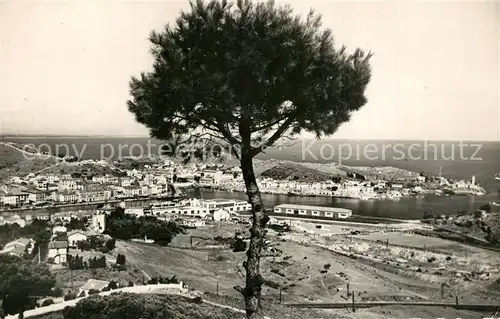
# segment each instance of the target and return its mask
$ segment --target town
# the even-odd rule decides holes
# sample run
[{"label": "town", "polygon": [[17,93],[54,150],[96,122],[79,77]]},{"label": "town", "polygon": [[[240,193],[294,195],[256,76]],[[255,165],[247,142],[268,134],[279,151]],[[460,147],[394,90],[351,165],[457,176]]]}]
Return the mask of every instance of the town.
[{"label": "town", "polygon": [[[170,160],[160,161],[156,160],[141,164],[133,161],[127,163],[87,160],[79,162],[63,162],[55,165],[52,174],[47,171],[19,175],[13,174],[0,185],[0,205],[3,209],[30,208],[81,203],[106,203],[110,201],[120,201],[126,199],[152,199],[183,195],[183,189],[195,187],[244,192],[243,178],[239,167],[225,164],[199,164],[183,165]],[[408,172],[406,176],[388,177],[377,175],[363,175],[359,173],[347,173],[343,171],[339,174],[326,177],[322,176],[316,181],[301,181],[300,178],[290,180],[267,177],[266,173],[272,172],[275,168],[270,168],[257,178],[261,193],[281,194],[305,196],[322,196],[351,198],[364,200],[377,199],[391,199],[396,200],[402,197],[414,196],[421,197],[427,195],[484,195],[485,191],[476,183],[474,175],[470,181],[453,181],[440,176],[432,176]]]}]

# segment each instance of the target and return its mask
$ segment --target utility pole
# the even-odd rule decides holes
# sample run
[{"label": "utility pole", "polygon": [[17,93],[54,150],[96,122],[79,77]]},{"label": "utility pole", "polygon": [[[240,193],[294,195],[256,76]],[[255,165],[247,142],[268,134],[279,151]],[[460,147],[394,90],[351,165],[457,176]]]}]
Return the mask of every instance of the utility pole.
[{"label": "utility pole", "polygon": [[355,294],[353,290],[352,295],[352,311],[355,312]]}]

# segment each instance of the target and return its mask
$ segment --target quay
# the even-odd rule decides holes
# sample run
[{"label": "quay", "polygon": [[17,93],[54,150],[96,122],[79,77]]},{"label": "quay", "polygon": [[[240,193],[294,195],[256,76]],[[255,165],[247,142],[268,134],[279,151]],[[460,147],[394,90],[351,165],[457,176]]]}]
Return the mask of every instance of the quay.
[{"label": "quay", "polygon": [[4,210],[0,210],[0,216],[7,216],[16,214],[22,216],[30,214],[34,216],[38,214],[50,212],[55,213],[82,210],[90,210],[97,209],[102,206],[109,205],[116,205],[124,202],[128,208],[141,208],[151,204],[159,203],[159,202],[179,199],[184,197],[163,197],[165,198],[150,197],[146,198],[142,197],[141,198],[115,199],[104,201],[73,203],[64,204],[49,206],[29,208],[19,208]]}]

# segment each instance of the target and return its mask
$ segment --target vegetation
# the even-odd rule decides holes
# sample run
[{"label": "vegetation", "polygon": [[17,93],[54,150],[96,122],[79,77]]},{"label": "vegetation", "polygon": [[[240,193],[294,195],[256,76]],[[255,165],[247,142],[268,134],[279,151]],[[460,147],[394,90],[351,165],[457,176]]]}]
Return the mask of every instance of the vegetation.
[{"label": "vegetation", "polygon": [[101,235],[98,235],[94,236],[89,236],[86,240],[80,241],[77,242],[77,248],[83,251],[87,251],[91,250],[100,251],[104,253],[106,253],[111,251],[115,248],[116,240],[113,238],[106,240]]},{"label": "vegetation", "polygon": [[68,232],[74,230],[85,230],[87,229],[88,219],[87,217],[78,218],[74,218],[72,217],[70,221],[66,225]]},{"label": "vegetation", "polygon": [[232,243],[231,242],[231,247],[233,250],[233,252],[242,252],[246,250],[247,248],[245,241],[238,237],[235,237]]},{"label": "vegetation", "polygon": [[107,229],[107,233],[115,239],[129,240],[134,238],[143,239],[146,237],[153,240],[158,244],[164,246],[168,245],[177,234],[185,233],[185,229],[174,222],[168,221],[170,222],[161,221],[153,217],[143,217],[137,218],[133,216],[128,216],[124,214],[123,209],[118,207],[106,220]]},{"label": "vegetation", "polygon": [[240,314],[228,309],[215,307],[210,305],[193,303],[185,298],[174,296],[146,296],[131,294],[114,294],[106,297],[100,296],[92,296],[77,303],[75,307],[68,308],[63,311],[64,319],[96,318],[107,319],[107,318],[134,319],[140,318],[147,319],[159,318],[172,319],[190,318],[188,319],[224,319],[243,318]]},{"label": "vegetation", "polygon": [[46,265],[42,264],[32,263],[14,256],[0,255],[0,299],[5,314],[14,314],[23,309],[35,308],[36,300],[32,297],[49,295],[56,282],[56,281]]},{"label": "vegetation", "polygon": [[13,240],[24,237],[32,238],[39,243],[45,243],[49,241],[51,235],[49,230],[47,221],[35,219],[31,224],[29,224],[24,227],[20,227],[17,223],[11,224],[5,224],[0,226],[0,247]]},{"label": "vegetation", "polygon": [[119,254],[118,253],[116,260],[116,266],[118,269],[119,270],[126,270],[126,259],[125,255]]},{"label": "vegetation", "polygon": [[153,277],[146,283],[151,284],[178,284],[179,282],[175,275],[171,276],[173,277]]},{"label": "vegetation", "polygon": [[98,257],[100,258],[94,257],[87,260],[89,261],[83,261],[83,257],[79,257],[78,255],[74,256],[69,255],[68,258],[68,265],[69,269],[73,270],[86,269],[93,269],[106,268],[107,265],[105,256],[104,256]]},{"label": "vegetation", "polygon": [[327,181],[332,180],[333,176],[330,174],[324,173],[314,169],[305,167],[299,164],[283,163],[285,164],[280,164],[263,172],[262,172],[261,176],[275,179],[280,180],[291,180],[301,182],[314,182]]},{"label": "vegetation", "polygon": [[152,32],[150,38],[154,60],[153,71],[132,79],[130,86],[132,100],[128,102],[128,107],[138,121],[150,129],[152,137],[170,141],[175,151],[180,144],[191,143],[191,149],[195,150],[211,141],[221,142],[230,145],[228,153],[239,159],[249,200],[252,205],[253,220],[250,232],[250,243],[244,268],[246,272],[245,288],[235,287],[245,298],[248,318],[262,317],[260,297],[263,282],[259,267],[264,244],[265,226],[269,218],[265,213],[253,166],[254,157],[284,138],[306,131],[315,133],[317,137],[333,134],[343,122],[348,121],[352,112],[360,109],[367,102],[364,93],[371,76],[369,61],[370,54],[365,55],[360,49],[349,55],[345,48],[335,50],[331,30],[321,30],[321,18],[312,12],[304,19],[295,16],[289,7],[278,6],[271,2],[257,4],[243,0],[234,5],[214,0],[207,2],[200,0],[191,2],[191,12],[182,12],[174,27],[167,26],[162,33]]}]

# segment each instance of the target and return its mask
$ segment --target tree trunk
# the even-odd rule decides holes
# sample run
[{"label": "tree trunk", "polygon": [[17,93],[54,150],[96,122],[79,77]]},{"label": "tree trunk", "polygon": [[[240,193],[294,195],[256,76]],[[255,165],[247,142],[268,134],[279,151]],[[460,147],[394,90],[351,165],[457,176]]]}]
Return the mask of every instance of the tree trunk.
[{"label": "tree trunk", "polygon": [[257,183],[253,168],[252,156],[243,150],[241,157],[241,167],[249,201],[252,207],[252,225],[250,229],[250,244],[247,253],[247,260],[243,264],[246,271],[246,287],[240,291],[243,295],[245,299],[246,312],[247,318],[263,318],[261,307],[261,288],[263,281],[260,272],[260,261],[263,245],[264,247],[265,225],[269,219],[265,213],[260,192]]}]

